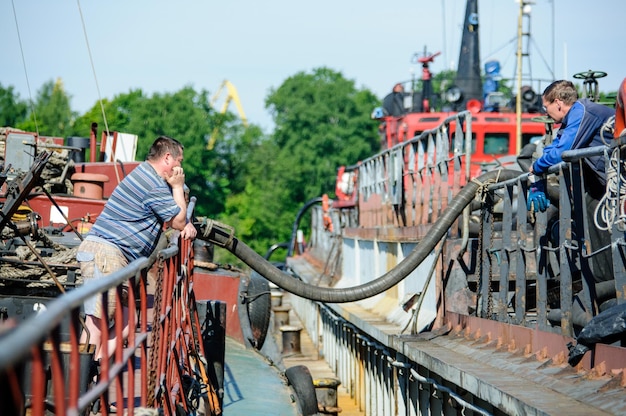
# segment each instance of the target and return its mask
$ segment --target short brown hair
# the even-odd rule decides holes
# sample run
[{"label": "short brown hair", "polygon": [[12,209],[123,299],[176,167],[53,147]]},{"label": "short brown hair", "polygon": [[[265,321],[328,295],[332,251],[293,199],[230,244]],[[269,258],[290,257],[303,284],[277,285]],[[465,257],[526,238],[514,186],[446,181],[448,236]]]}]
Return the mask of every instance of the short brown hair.
[{"label": "short brown hair", "polygon": [[551,103],[558,99],[562,101],[567,105],[573,105],[578,99],[578,94],[576,89],[574,85],[571,81],[563,80],[559,80],[552,83],[544,90],[543,94],[543,98],[547,101]]},{"label": "short brown hair", "polygon": [[168,153],[169,153],[176,158],[182,155],[184,147],[180,142],[170,137],[164,136],[159,136],[154,142],[151,147],[145,160],[156,160]]}]

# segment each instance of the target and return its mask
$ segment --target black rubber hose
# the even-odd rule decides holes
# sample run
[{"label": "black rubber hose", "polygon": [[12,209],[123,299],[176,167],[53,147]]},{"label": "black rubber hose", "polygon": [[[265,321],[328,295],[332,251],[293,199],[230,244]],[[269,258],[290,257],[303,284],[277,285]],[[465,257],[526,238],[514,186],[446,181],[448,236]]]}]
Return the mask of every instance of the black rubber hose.
[{"label": "black rubber hose", "polygon": [[313,205],[322,202],[322,197],[316,197],[306,202],[304,206],[300,209],[296,216],[292,229],[290,244],[288,250],[287,257],[292,257],[294,249],[297,243],[297,231],[299,227],[300,221],[305,212]]},{"label": "black rubber hose", "polygon": [[[583,327],[590,321],[581,300],[584,296],[584,290],[575,294],[571,312],[571,320],[573,324]],[[595,301],[600,305],[607,301],[616,298],[616,289],[614,280],[600,282],[595,284]],[[553,309],[548,312],[548,319],[552,322],[560,324],[562,317],[562,313],[561,309]]]},{"label": "black rubber hose", "polygon": [[468,183],[451,202],[441,216],[428,233],[405,259],[393,269],[373,281],[361,285],[348,288],[330,288],[311,285],[280,271],[253,250],[217,225],[210,228],[204,237],[213,242],[227,249],[261,275],[283,289],[298,296],[311,300],[332,303],[341,303],[357,301],[369,298],[385,291],[392,287],[408,276],[431,252],[466,206],[473,200],[480,183],[497,180],[501,182],[519,177],[520,172],[511,170],[495,170],[485,174]]}]

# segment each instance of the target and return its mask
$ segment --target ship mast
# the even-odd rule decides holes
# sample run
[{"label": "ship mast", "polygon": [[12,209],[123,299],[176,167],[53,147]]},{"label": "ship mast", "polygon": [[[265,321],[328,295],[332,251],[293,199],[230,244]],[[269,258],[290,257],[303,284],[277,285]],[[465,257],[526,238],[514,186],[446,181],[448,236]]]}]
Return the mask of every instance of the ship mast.
[{"label": "ship mast", "polygon": [[[521,120],[522,106],[522,76],[523,58],[524,56],[529,57],[529,53],[523,51],[523,37],[529,37],[530,33],[529,27],[528,29],[524,31],[523,26],[525,15],[528,26],[530,26],[530,6],[535,2],[528,0],[519,0],[520,6],[518,20],[517,47],[517,51],[516,98],[516,154],[519,154],[521,150],[522,138]],[[530,70],[530,62],[529,64],[529,72]]]},{"label": "ship mast", "polygon": [[459,104],[463,109],[468,100],[472,99],[483,100],[483,92],[481,75],[478,31],[479,31],[478,0],[467,0],[465,16],[463,24],[463,30],[456,77],[455,83],[463,92],[462,103]]}]

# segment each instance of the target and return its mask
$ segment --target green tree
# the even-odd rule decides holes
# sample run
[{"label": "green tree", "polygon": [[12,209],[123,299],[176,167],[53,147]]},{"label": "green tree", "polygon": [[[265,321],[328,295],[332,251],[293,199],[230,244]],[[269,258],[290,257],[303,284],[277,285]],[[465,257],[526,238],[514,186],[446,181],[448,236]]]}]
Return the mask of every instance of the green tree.
[{"label": "green tree", "polygon": [[[290,229],[294,219],[293,205],[289,200],[289,193],[287,188],[273,179],[274,175],[271,171],[274,157],[279,152],[275,141],[267,140],[254,145],[254,152],[249,154],[243,175],[245,179],[244,188],[241,192],[233,193],[227,196],[225,210],[217,219],[234,227],[236,231],[236,235],[258,253],[263,254],[273,243],[287,241],[285,230]],[[222,262],[238,262],[234,257],[221,252],[217,252],[222,256],[217,258]]]},{"label": "green tree", "polygon": [[377,132],[378,122],[370,119],[371,112],[381,101],[368,90],[357,90],[353,81],[345,79],[342,74],[327,68],[318,68],[309,74],[301,72],[289,78],[276,90],[271,91],[266,103],[273,115],[276,127],[273,138],[278,148],[274,172],[276,181],[288,184],[290,200],[300,205],[309,199],[334,190],[336,168],[343,164],[351,164],[375,152],[380,147]]},{"label": "green tree", "polygon": [[96,123],[98,131],[105,131],[107,128],[112,131],[122,131],[137,134],[137,132],[132,131],[127,128],[131,120],[131,116],[135,109],[141,107],[145,101],[151,99],[145,95],[141,89],[136,89],[125,93],[117,95],[111,100],[105,98],[100,102],[95,103],[93,107],[74,121],[72,128],[72,135],[84,137],[89,137],[92,124]]},{"label": "green tree", "polygon": [[70,103],[70,97],[66,92],[63,86],[62,80],[60,78],[55,81],[50,80],[44,84],[38,92],[35,104],[35,111],[29,115],[29,118],[18,126],[21,129],[28,131],[37,131],[46,136],[65,137],[69,135],[72,129],[71,125],[76,114],[71,112]]},{"label": "green tree", "polygon": [[28,104],[19,98],[19,94],[15,93],[13,86],[3,87],[0,82],[0,126],[15,127],[26,120],[28,112]]},{"label": "green tree", "polygon": [[[244,192],[227,197],[226,210],[221,218],[225,222],[236,226],[237,234],[257,252],[264,253],[272,244],[288,241],[297,212],[307,201],[326,193],[334,196],[336,170],[340,165],[351,164],[374,153],[379,147],[376,121],[370,119],[371,110],[381,103],[369,90],[356,88],[353,81],[345,79],[342,74],[327,68],[318,68],[309,73],[301,72],[289,78],[277,89],[271,90],[266,100],[266,106],[273,116],[276,128],[270,139],[256,144],[254,154],[250,155],[246,169],[248,173]],[[304,220],[302,224],[305,228],[309,223]]]},{"label": "green tree", "polygon": [[[247,156],[254,151],[254,143],[262,139],[262,132],[257,126],[243,127],[242,122],[230,114],[218,115],[210,105],[209,93],[205,91],[196,92],[192,87],[186,87],[174,93],[156,93],[151,96],[146,96],[141,89],[118,95],[110,101],[103,100],[102,105],[98,103],[84,115],[77,119],[73,131],[75,135],[89,137],[91,123],[96,122],[101,131],[108,127],[111,131],[127,132],[139,135],[136,159],[143,160],[155,138],[161,135],[166,135],[181,141],[185,148],[185,157],[183,164],[186,174],[186,180],[192,195],[197,197],[197,215],[214,217],[225,210],[226,199],[229,194],[242,192],[245,187]],[[212,152],[206,149],[207,141],[217,123],[218,116],[225,122],[219,124],[218,141]],[[102,114],[102,106],[106,115],[106,124]]]}]

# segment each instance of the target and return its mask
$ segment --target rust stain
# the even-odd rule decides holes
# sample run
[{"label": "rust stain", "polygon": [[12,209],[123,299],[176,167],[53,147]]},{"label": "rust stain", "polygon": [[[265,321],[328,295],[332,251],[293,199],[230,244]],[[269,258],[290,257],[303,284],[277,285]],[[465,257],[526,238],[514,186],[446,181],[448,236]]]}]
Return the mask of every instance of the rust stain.
[{"label": "rust stain", "polygon": [[607,370],[605,361],[602,362],[597,364],[594,367],[589,373],[590,378],[594,379],[597,378],[601,378],[607,375]]},{"label": "rust stain", "polygon": [[541,361],[545,361],[548,357],[548,349],[545,345],[544,347],[538,350],[535,354],[537,360]]},{"label": "rust stain", "polygon": [[481,330],[479,327],[474,334],[474,340],[480,340],[481,336]]},{"label": "rust stain", "polygon": [[[566,365],[569,354],[566,344],[575,340],[567,336],[539,331],[528,328],[486,320],[481,318],[464,316],[448,311],[448,322],[454,323],[457,337],[463,337],[468,341],[477,344],[481,343],[481,348],[496,348],[502,351],[508,346],[508,352],[522,354],[528,359],[533,359],[541,362],[547,366],[562,366]],[[583,359],[573,370],[588,377],[588,373],[594,362],[603,367],[596,369],[595,377],[605,377],[612,374],[616,383],[626,388],[626,379],[624,363],[626,359],[626,349],[618,347],[599,344],[595,348],[593,362],[591,358],[592,354],[588,353]],[[496,341],[489,343],[492,338]]]},{"label": "rust stain", "polygon": [[512,353],[517,352],[517,346],[514,338],[509,341],[508,348],[508,352]]},{"label": "rust stain", "polygon": [[552,360],[555,365],[561,365],[566,363],[567,362],[567,358],[565,355],[564,351],[561,351],[555,355],[552,359]]},{"label": "rust stain", "polygon": [[531,344],[526,344],[526,345],[524,349],[524,355],[526,356],[530,356],[532,353],[532,348]]},{"label": "rust stain", "polygon": [[465,339],[471,339],[471,329],[469,325],[465,327],[464,335]]},{"label": "rust stain", "polygon": [[503,337],[499,336],[497,338],[496,345],[496,349],[501,350],[503,345]]}]

